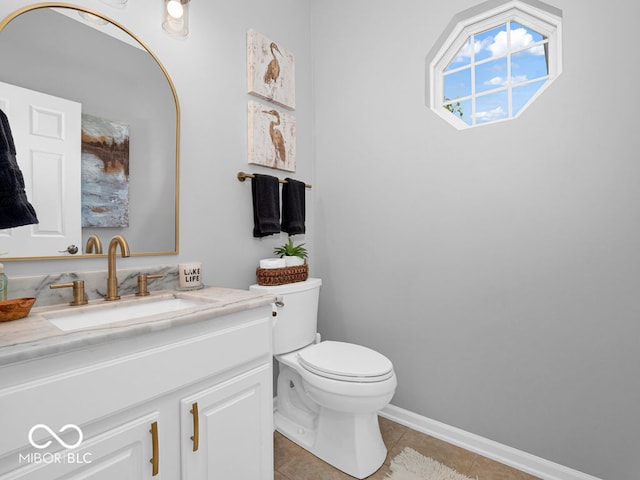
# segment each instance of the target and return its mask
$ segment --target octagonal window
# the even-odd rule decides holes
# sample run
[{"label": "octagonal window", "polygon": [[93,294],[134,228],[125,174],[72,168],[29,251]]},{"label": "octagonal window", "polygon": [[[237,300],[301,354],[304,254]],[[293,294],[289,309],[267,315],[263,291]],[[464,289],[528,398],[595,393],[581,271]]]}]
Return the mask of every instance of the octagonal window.
[{"label": "octagonal window", "polygon": [[431,51],[429,67],[429,101],[431,109],[447,121],[460,129],[483,125],[516,118],[528,107],[561,72],[561,11],[536,1],[535,6],[523,1],[515,0],[498,7],[491,1],[457,15],[445,40]]}]

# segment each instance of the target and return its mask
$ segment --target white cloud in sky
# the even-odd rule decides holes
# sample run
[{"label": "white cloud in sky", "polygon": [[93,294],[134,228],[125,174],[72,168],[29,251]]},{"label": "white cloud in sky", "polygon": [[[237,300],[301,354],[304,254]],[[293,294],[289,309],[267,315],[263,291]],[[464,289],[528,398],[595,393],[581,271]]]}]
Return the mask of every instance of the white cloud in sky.
[{"label": "white cloud in sky", "polygon": [[[463,47],[460,50],[454,59],[452,63],[462,63],[468,61],[471,57],[471,42],[467,41]],[[476,54],[483,48],[481,42],[476,41],[473,45],[473,49]]]},{"label": "white cloud in sky", "polygon": [[[472,47],[475,55],[484,50],[491,52],[492,57],[506,54],[507,48],[507,31],[501,31],[493,37],[486,38],[481,41],[475,41],[472,46],[471,41],[467,41],[457,54],[452,63],[453,64],[468,62],[471,57]],[[512,51],[522,49],[534,43],[533,36],[524,28],[521,27],[511,30],[511,35]],[[534,55],[545,55],[544,46],[540,45],[531,49],[530,53]]]},{"label": "white cloud in sky", "polygon": [[506,118],[507,114],[502,107],[499,106],[491,110],[482,112],[476,112],[476,122],[489,122],[497,120],[502,118]]},{"label": "white cloud in sky", "polygon": [[[533,43],[534,43],[532,35],[524,28],[519,28],[511,30],[511,45],[512,51],[524,48]],[[496,56],[505,54],[507,50],[507,31],[501,31],[493,38],[493,42],[487,45],[487,49],[491,52],[492,56]],[[541,45],[532,49],[531,53],[535,55],[544,55],[544,49]]]},{"label": "white cloud in sky", "polygon": [[484,82],[485,85],[490,86],[505,86],[507,82],[505,77],[496,76]]},{"label": "white cloud in sky", "polygon": [[[508,85],[506,77],[496,76],[484,82],[484,85],[488,86],[492,86],[499,87]],[[513,75],[512,78],[512,84],[517,84],[528,80],[527,75]]]}]

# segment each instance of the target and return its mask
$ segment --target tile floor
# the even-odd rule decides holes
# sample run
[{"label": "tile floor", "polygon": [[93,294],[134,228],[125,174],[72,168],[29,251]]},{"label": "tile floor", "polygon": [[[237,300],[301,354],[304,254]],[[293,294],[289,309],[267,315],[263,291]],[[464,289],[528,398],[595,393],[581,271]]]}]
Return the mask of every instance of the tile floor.
[{"label": "tile floor", "polygon": [[[471,478],[481,480],[540,480],[535,477],[416,431],[379,416],[382,437],[389,452],[383,466],[367,480],[383,480],[388,472],[390,461],[406,447],[410,447],[424,455],[429,456]],[[330,466],[304,450],[276,431],[274,435],[275,458],[274,456],[275,480],[352,480],[354,478]]]}]

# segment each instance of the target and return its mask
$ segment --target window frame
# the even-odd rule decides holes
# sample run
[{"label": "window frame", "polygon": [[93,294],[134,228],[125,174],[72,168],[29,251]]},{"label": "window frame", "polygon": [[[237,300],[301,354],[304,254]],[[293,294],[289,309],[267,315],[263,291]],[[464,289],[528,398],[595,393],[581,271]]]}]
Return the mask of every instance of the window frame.
[{"label": "window frame", "polygon": [[[428,102],[431,109],[449,123],[459,129],[464,129],[493,124],[518,118],[562,72],[562,11],[556,8],[534,0],[511,0],[507,2],[491,0],[456,15],[441,37],[440,41],[432,50],[427,58],[428,72]],[[444,98],[444,73],[462,48],[471,37],[506,24],[508,30],[510,22],[515,22],[542,35],[546,39],[542,42],[547,45],[548,74],[545,82],[514,116],[511,107],[506,118],[485,122],[477,122],[475,116],[475,108],[472,109],[472,121],[470,125],[446,108]],[[471,96],[466,98],[471,98],[474,105],[476,98],[486,95],[490,91],[504,91],[500,88],[485,90],[480,96],[475,92],[474,77],[475,64],[471,62]],[[507,63],[511,63],[510,58],[513,52],[509,49],[506,55]],[[511,92],[513,86],[509,77],[506,91]],[[510,92],[508,105],[512,105]],[[486,60],[480,60],[477,64],[482,64]]]}]

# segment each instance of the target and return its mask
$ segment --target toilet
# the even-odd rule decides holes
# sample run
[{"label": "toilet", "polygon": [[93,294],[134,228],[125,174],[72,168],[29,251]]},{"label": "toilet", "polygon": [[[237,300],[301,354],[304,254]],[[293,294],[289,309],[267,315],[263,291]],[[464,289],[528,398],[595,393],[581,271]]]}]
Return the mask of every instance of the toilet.
[{"label": "toilet", "polygon": [[344,342],[321,341],[317,329],[317,312],[321,279],[310,278],[305,281],[277,286],[251,285],[250,290],[276,295],[273,335],[274,356],[278,363],[277,400],[274,421],[276,430],[314,455],[351,476],[361,479],[373,474],[384,462],[387,452],[380,433],[377,412],[390,402],[395,392],[397,381],[391,361],[381,354],[366,347]]}]

